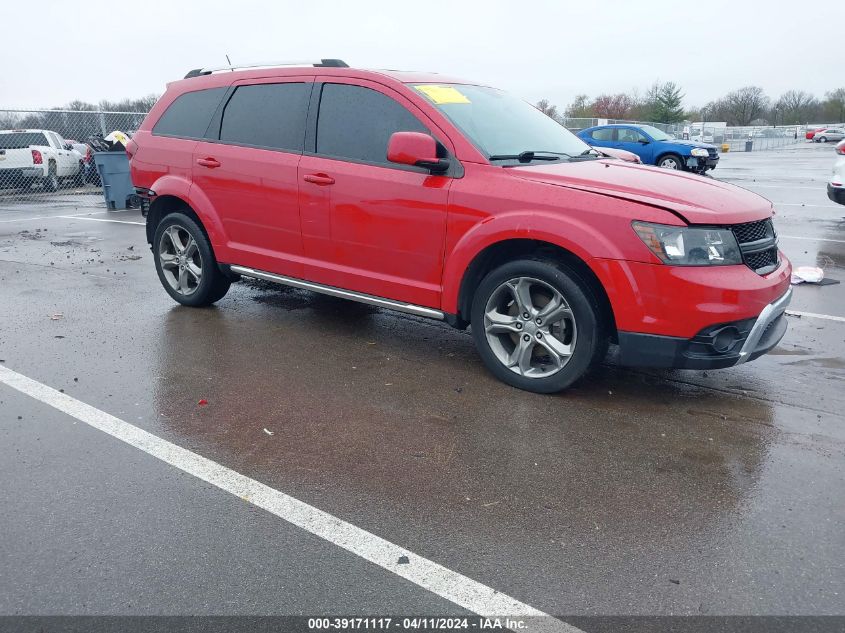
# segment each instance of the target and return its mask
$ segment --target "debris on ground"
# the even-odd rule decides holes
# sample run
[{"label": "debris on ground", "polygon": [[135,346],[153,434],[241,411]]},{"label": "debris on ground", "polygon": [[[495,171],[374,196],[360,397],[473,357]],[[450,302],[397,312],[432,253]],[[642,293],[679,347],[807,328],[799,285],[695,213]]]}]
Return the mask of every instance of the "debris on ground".
[{"label": "debris on ground", "polygon": [[797,285],[803,283],[820,283],[824,277],[824,269],[817,267],[803,266],[793,269],[791,280],[791,285]]},{"label": "debris on ground", "polygon": [[275,435],[273,434],[275,433],[269,430],[265,427],[266,428],[263,428],[264,433],[265,433],[269,436]]},{"label": "debris on ground", "polygon": [[55,313],[50,316],[51,321],[52,320],[59,320],[64,318],[64,317],[63,313]]},{"label": "debris on ground", "polygon": [[208,404],[208,402],[207,400],[203,398],[198,401],[198,406],[204,406]]},{"label": "debris on ground", "polygon": [[409,564],[410,562],[408,556],[402,555],[404,556],[400,556],[398,560],[398,564]]}]

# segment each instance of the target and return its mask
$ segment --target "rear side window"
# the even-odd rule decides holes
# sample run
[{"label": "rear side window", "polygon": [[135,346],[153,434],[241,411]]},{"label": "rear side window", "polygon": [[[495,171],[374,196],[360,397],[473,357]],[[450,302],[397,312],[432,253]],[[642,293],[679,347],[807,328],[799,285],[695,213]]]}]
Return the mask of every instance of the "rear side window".
[{"label": "rear side window", "polygon": [[31,146],[49,146],[47,139],[43,133],[37,132],[14,132],[6,134],[0,134],[0,149],[22,149]]},{"label": "rear side window", "polygon": [[210,122],[227,88],[221,87],[185,93],[175,99],[166,110],[155,125],[152,134],[191,138],[203,138]]},{"label": "rear side window", "polygon": [[389,164],[386,158],[388,141],[392,133],[400,131],[413,131],[429,133],[425,126],[403,106],[386,95],[365,87],[343,84],[324,84],[321,96],[316,141],[316,153],[324,155],[358,161],[382,164]]},{"label": "rear side window", "polygon": [[602,129],[594,130],[591,134],[592,138],[597,140],[608,141],[612,140],[613,136],[614,128],[604,128]]},{"label": "rear side window", "polygon": [[219,139],[224,142],[292,151],[301,152],[303,148],[305,132],[305,124],[312,83],[282,83],[278,84],[261,84],[238,87],[224,109]]}]

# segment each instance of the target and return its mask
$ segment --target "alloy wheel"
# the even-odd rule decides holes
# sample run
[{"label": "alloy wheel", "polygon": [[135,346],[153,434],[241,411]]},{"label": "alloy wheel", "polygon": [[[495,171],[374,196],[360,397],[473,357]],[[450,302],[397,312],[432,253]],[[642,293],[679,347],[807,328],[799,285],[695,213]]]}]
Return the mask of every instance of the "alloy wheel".
[{"label": "alloy wheel", "polygon": [[571,307],[559,291],[546,282],[530,277],[515,277],[501,284],[489,297],[484,311],[484,325],[487,342],[497,359],[506,367],[515,373],[528,378],[544,378],[559,372],[569,361],[575,348],[577,333],[575,320]]},{"label": "alloy wheel", "polygon": [[193,294],[201,284],[203,272],[203,261],[195,239],[184,227],[177,225],[171,225],[161,235],[158,251],[158,255],[164,277],[174,291],[185,296]]}]

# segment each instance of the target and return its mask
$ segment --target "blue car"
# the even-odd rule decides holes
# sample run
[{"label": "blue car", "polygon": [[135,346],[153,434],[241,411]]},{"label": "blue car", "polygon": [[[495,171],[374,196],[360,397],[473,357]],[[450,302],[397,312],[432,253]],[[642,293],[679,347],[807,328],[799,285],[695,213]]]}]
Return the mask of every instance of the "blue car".
[{"label": "blue car", "polygon": [[576,135],[592,146],[623,149],[638,155],[643,163],[669,169],[692,171],[701,174],[716,167],[719,160],[717,149],[714,145],[692,141],[680,140],[650,125],[613,124],[592,127],[579,131]]}]

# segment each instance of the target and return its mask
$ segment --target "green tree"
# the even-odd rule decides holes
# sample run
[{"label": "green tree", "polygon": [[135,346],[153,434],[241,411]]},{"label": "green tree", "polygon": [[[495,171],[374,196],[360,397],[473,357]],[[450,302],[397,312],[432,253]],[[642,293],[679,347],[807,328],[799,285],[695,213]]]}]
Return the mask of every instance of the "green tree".
[{"label": "green tree", "polygon": [[823,105],[825,117],[831,122],[836,122],[838,123],[845,122],[845,88],[839,88],[826,93],[826,99]]},{"label": "green tree", "polygon": [[565,109],[565,116],[568,118],[591,118],[596,115],[590,105],[590,100],[588,95],[584,94],[578,94],[575,98]]},{"label": "green tree", "polygon": [[672,123],[679,122],[684,120],[684,109],[682,103],[684,96],[680,87],[671,81],[660,84],[655,84],[649,92],[646,99],[651,102],[652,110],[652,117],[654,121],[664,123]]}]

